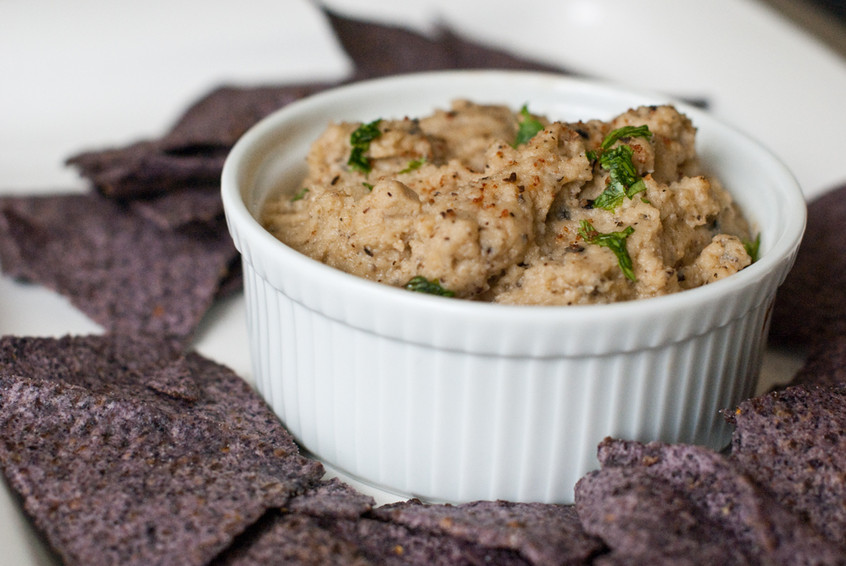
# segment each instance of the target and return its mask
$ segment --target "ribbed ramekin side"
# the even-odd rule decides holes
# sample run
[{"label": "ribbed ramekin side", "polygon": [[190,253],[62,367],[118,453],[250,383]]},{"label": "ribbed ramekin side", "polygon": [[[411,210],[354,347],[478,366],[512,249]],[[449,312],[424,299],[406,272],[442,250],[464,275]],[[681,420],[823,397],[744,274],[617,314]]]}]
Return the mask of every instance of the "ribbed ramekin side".
[{"label": "ribbed ramekin side", "polygon": [[248,306],[258,387],[300,443],[323,460],[353,476],[386,489],[431,500],[460,501],[501,498],[524,501],[571,502],[573,484],[596,464],[596,444],[606,436],[647,441],[692,442],[720,449],[728,442],[728,428],[719,413],[751,394],[759,366],[766,306],[704,335],[653,349],[594,357],[549,358],[478,355],[421,346],[353,328],[287,298],[246,268]]}]

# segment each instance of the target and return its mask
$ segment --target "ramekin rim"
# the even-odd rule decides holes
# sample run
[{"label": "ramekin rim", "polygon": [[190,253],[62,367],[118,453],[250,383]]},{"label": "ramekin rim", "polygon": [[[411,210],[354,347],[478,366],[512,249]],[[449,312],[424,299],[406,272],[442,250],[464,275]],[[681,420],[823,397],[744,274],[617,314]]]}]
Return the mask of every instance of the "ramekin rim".
[{"label": "ramekin rim", "polygon": [[[578,78],[553,73],[507,70],[461,70],[457,71],[428,71],[367,80],[334,87],[292,103],[274,112],[257,123],[236,142],[226,159],[221,178],[221,190],[227,222],[238,246],[240,238],[258,241],[303,269],[315,269],[321,276],[338,278],[337,288],[363,296],[382,294],[406,308],[419,309],[457,316],[469,316],[486,318],[525,316],[538,323],[568,323],[595,317],[630,318],[656,310],[687,311],[756,284],[790,259],[797,251],[806,222],[805,201],[798,183],[783,161],[755,139],[736,128],[689,104],[642,90],[633,89],[608,81]],[[696,118],[706,116],[711,123],[727,130],[756,146],[757,150],[766,154],[791,190],[783,195],[794,210],[786,216],[790,223],[784,229],[780,238],[752,265],[729,277],[711,284],[673,294],[629,301],[601,304],[557,306],[545,305],[511,305],[465,300],[447,299],[408,291],[368,280],[325,265],[289,247],[267,232],[249,211],[237,183],[238,170],[251,150],[265,134],[279,127],[289,115],[293,115],[309,105],[316,105],[343,95],[353,89],[370,88],[379,84],[445,78],[457,75],[483,77],[532,77],[650,98],[660,97],[672,102]]]}]

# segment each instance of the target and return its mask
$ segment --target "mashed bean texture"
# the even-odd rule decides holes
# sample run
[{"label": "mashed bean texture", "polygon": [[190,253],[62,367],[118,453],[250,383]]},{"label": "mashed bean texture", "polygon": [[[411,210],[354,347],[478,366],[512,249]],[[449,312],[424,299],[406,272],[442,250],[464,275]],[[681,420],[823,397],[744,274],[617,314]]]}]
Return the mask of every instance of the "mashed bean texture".
[{"label": "mashed bean texture", "polygon": [[[717,180],[704,174],[695,151],[695,128],[689,119],[670,105],[634,108],[608,121],[557,122],[519,110],[458,100],[450,108],[422,118],[382,119],[369,123],[333,123],[313,144],[307,158],[308,174],[297,194],[281,194],[265,203],[262,220],[266,228],[286,244],[324,263],[356,275],[395,286],[405,286],[411,279],[422,277],[459,298],[517,304],[564,305],[613,302],[663,295],[706,284],[737,272],[750,264],[750,228],[728,193]],[[529,141],[518,140],[518,131],[529,129]],[[371,140],[360,143],[361,133],[369,131]]]}]

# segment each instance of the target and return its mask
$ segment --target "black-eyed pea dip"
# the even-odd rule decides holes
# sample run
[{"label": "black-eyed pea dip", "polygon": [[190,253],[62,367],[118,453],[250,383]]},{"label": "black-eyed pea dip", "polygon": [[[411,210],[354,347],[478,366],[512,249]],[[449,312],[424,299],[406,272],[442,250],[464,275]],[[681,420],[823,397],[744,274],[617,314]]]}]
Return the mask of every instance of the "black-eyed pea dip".
[{"label": "black-eyed pea dip", "polygon": [[671,106],[643,107],[627,111],[610,121],[554,122],[522,110],[460,101],[425,118],[332,124],[310,148],[307,175],[298,193],[279,195],[265,205],[261,222],[280,240],[307,255],[346,272],[391,285],[467,299],[517,304],[567,305],[623,301],[672,293],[717,281],[750,265],[755,246],[746,220],[719,181],[704,174],[695,153],[695,129],[689,119]]}]

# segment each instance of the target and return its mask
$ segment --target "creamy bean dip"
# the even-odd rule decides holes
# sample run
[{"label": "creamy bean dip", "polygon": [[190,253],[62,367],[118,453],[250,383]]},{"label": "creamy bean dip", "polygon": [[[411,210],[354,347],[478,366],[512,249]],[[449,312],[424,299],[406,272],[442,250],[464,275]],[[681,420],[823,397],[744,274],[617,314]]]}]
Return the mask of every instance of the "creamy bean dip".
[{"label": "creamy bean dip", "polygon": [[752,263],[755,245],[747,222],[720,181],[703,173],[695,149],[695,128],[690,119],[669,105],[634,108],[608,121],[556,122],[521,109],[456,100],[450,108],[422,118],[378,119],[368,123],[334,123],[314,142],[307,157],[308,173],[297,193],[277,195],[264,205],[262,224],[284,243],[330,266],[374,281],[462,298],[513,304],[565,305],[614,302],[663,295],[711,283],[739,271]]}]

